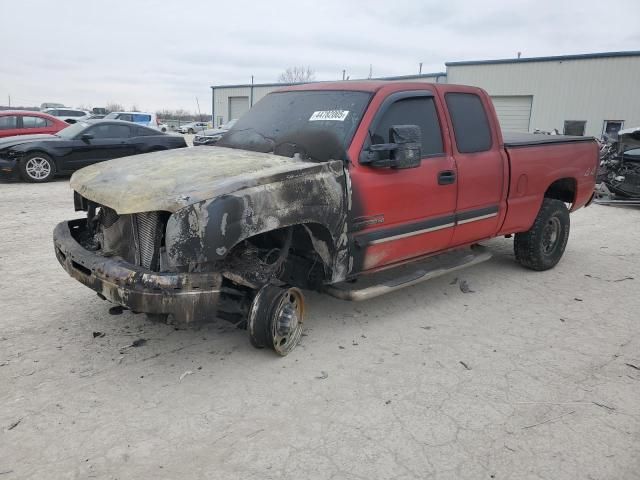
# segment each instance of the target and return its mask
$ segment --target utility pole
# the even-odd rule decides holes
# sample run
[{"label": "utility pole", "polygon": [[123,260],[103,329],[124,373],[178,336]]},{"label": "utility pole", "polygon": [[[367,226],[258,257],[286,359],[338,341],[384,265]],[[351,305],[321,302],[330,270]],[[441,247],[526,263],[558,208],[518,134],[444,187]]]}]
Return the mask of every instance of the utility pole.
[{"label": "utility pole", "polygon": [[420,62],[419,65],[419,75],[423,74],[422,73],[423,62]]},{"label": "utility pole", "polygon": [[343,82],[345,79],[346,71],[347,70],[343,69],[342,74],[342,78]]},{"label": "utility pole", "polygon": [[[253,105],[254,99],[254,75],[251,75],[251,79],[250,98],[250,109]],[[231,120],[230,118],[229,120]]]},{"label": "utility pole", "polygon": [[371,79],[372,77],[372,64],[370,64],[369,74],[368,79]]},{"label": "utility pole", "polygon": [[9,93],[8,98],[8,106],[11,107],[11,97]]}]

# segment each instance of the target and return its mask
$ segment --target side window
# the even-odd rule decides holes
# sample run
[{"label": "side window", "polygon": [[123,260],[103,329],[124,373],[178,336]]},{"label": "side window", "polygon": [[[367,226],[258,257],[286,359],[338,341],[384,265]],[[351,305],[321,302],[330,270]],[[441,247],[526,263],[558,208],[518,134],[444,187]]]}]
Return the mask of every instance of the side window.
[{"label": "side window", "polygon": [[447,93],[445,97],[448,109],[451,117],[457,148],[460,153],[470,153],[481,152],[489,150],[492,146],[491,131],[486,113],[480,97],[474,94],[464,93]]},{"label": "side window", "polygon": [[416,125],[420,127],[422,139],[422,157],[443,153],[443,146],[440,125],[437,114],[433,97],[414,97],[399,100],[394,103],[386,110],[378,123],[372,136],[372,144],[390,143],[389,132],[391,127],[395,125]]},{"label": "side window", "polygon": [[0,116],[0,130],[4,130],[15,129],[17,128],[17,116]]},{"label": "side window", "polygon": [[139,127],[134,129],[134,131],[133,135],[136,136],[151,136],[158,135],[161,133],[160,132],[146,128]]},{"label": "side window", "polygon": [[93,135],[94,139],[130,138],[130,128],[125,125],[97,125],[89,130],[87,133]]},{"label": "side window", "polygon": [[47,120],[43,118],[31,116],[22,116],[23,124],[23,128],[43,128],[47,126]]},{"label": "side window", "polygon": [[117,119],[125,121],[133,121],[133,117],[131,114],[127,114],[125,113],[123,114],[119,114],[117,117]]}]

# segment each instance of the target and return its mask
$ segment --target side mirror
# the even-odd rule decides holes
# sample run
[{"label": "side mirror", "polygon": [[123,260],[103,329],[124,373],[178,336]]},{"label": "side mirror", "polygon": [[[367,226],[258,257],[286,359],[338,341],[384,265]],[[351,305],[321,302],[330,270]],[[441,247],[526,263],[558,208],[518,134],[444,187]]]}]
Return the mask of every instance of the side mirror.
[{"label": "side mirror", "polygon": [[81,136],[81,140],[87,143],[92,139],[95,137],[91,134],[84,134]]},{"label": "side mirror", "polygon": [[363,149],[360,158],[360,163],[380,168],[393,168],[400,169],[416,167],[420,165],[421,157],[421,131],[419,126],[415,125],[395,125],[389,128],[389,136],[391,143],[371,145],[368,149]]}]

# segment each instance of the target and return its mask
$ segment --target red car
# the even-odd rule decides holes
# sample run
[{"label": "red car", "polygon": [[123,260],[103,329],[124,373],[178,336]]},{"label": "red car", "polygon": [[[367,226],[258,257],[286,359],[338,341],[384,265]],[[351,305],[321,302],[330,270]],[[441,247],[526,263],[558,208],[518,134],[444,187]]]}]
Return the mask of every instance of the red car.
[{"label": "red car", "polygon": [[54,134],[63,129],[69,126],[69,124],[51,115],[44,113],[32,111],[0,111],[0,138],[5,137],[21,135],[44,134]]}]

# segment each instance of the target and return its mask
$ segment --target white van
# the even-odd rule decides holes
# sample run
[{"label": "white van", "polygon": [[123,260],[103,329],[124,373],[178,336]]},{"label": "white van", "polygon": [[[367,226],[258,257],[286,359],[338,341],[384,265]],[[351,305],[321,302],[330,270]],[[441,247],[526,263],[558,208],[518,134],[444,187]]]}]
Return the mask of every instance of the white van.
[{"label": "white van", "polygon": [[103,118],[108,119],[116,119],[136,123],[148,127],[160,130],[159,123],[157,117],[155,113],[141,112],[111,112]]}]

